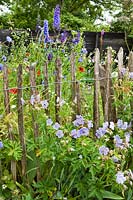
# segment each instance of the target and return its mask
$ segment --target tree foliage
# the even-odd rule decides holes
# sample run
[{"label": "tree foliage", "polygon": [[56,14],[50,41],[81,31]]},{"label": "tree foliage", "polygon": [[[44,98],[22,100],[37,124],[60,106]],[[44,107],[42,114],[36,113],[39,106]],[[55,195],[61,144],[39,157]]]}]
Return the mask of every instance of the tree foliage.
[{"label": "tree foliage", "polygon": [[74,0],[76,1],[68,0],[35,0],[2,0],[0,3],[8,5],[11,11],[11,13],[5,16],[1,16],[1,27],[5,27],[26,28],[36,29],[35,28],[37,21],[38,15],[40,19],[40,25],[43,25],[43,20],[46,19],[48,20],[50,25],[52,26],[53,12],[54,7],[55,8],[56,4],[60,4],[61,8],[61,16],[62,28],[69,29],[69,28],[74,29],[81,29],[85,28],[88,29],[92,29],[90,30],[97,28],[93,26],[95,19],[102,19],[102,13],[103,9],[108,9],[112,10],[116,4],[119,0],[115,1],[109,0]]}]

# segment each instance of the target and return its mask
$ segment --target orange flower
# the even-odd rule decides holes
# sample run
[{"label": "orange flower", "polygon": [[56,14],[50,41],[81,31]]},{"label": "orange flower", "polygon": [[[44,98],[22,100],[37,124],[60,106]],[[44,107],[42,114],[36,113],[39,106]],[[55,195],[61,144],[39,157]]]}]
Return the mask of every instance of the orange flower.
[{"label": "orange flower", "polygon": [[81,66],[77,69],[81,72],[85,72],[85,68]]},{"label": "orange flower", "polygon": [[41,75],[41,71],[39,69],[37,72],[37,76],[40,76]]},{"label": "orange flower", "polygon": [[17,88],[13,88],[8,91],[13,94],[17,94],[18,93],[18,89]]}]

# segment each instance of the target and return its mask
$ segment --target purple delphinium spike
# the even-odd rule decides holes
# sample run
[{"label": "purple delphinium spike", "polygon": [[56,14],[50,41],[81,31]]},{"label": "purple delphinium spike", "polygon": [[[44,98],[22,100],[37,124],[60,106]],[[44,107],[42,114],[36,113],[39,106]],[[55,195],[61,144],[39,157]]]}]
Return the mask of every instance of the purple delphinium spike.
[{"label": "purple delphinium spike", "polygon": [[49,37],[49,33],[48,22],[47,20],[44,20],[44,35],[45,37]]},{"label": "purple delphinium spike", "polygon": [[102,145],[99,149],[99,153],[102,155],[106,155],[105,156],[109,153],[109,148],[103,145],[103,147]]},{"label": "purple delphinium spike", "polygon": [[3,144],[1,140],[0,142],[0,149],[2,149],[4,145]]},{"label": "purple delphinium spike", "polygon": [[0,63],[0,71],[4,70],[3,69],[3,65],[4,64]]},{"label": "purple delphinium spike", "polygon": [[54,17],[53,28],[57,30],[60,30],[60,6],[61,5],[57,4],[54,11]]},{"label": "purple delphinium spike", "polygon": [[56,135],[58,138],[62,138],[64,135],[63,131],[62,130],[58,130],[56,133]]},{"label": "purple delphinium spike", "polygon": [[122,184],[126,181],[126,177],[124,177],[124,173],[120,171],[116,174],[116,181],[118,184]]}]

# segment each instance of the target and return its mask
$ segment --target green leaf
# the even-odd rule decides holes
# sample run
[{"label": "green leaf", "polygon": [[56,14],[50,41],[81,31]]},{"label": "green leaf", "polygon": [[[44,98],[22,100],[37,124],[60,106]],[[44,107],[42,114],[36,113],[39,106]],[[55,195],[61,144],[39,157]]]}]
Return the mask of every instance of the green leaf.
[{"label": "green leaf", "polygon": [[112,199],[119,200],[124,199],[124,198],[111,192],[107,191],[103,191],[102,194],[103,198],[108,199]]}]

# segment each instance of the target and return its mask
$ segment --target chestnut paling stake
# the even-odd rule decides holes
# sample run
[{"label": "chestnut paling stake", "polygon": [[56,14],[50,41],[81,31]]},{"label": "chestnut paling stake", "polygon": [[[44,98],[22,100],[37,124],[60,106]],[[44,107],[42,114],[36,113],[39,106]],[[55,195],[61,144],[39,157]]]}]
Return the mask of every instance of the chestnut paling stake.
[{"label": "chestnut paling stake", "polygon": [[[44,97],[47,101],[49,104],[49,96],[50,98],[49,93],[48,79],[48,61],[46,61],[44,65],[44,94],[43,92],[44,96]],[[46,112],[46,114],[49,115],[49,110],[47,107]]]},{"label": "chestnut paling stake", "polygon": [[59,114],[60,110],[61,93],[61,89],[62,73],[62,65],[61,60],[60,58],[56,58],[55,65],[56,63],[56,66],[55,71],[56,69],[55,78],[55,116],[56,122],[61,123]]},{"label": "chestnut paling stake", "polygon": [[[35,102],[38,102],[37,95],[36,83],[35,70],[35,64],[34,64],[30,66],[30,82],[31,90],[31,94],[35,100]],[[35,142],[36,142],[39,135],[39,126],[37,122],[36,121],[36,116],[34,112],[34,110],[32,110],[32,122],[33,126],[34,138]],[[36,162],[37,171],[36,169],[37,175],[37,181],[39,181],[41,177],[40,170],[39,162],[38,161],[38,157],[36,160],[37,164]]]},{"label": "chestnut paling stake", "polygon": [[19,132],[20,142],[22,149],[22,156],[21,163],[22,173],[22,177],[26,175],[26,145],[25,141],[24,128],[23,110],[22,99],[22,77],[23,73],[22,71],[22,67],[21,63],[18,67],[18,81],[17,79],[18,87],[18,103],[17,101],[18,109],[18,128]]},{"label": "chestnut paling stake", "polygon": [[93,115],[94,127],[93,131],[94,129],[94,133],[95,133],[99,126],[100,117],[99,108],[99,67],[100,57],[100,53],[98,48],[96,48],[95,55],[95,59],[94,74],[94,98],[93,111]]},{"label": "chestnut paling stake", "polygon": [[[132,50],[129,54],[128,66],[130,74],[131,73],[133,73],[133,52]],[[133,97],[130,101],[131,112],[131,116],[132,120],[131,118],[132,122],[131,120],[132,125],[131,123],[132,127],[132,131],[133,129]],[[132,87],[132,91],[131,91],[133,94],[133,85]],[[132,81],[132,80],[131,79],[131,81]]]},{"label": "chestnut paling stake", "polygon": [[[10,102],[9,97],[8,82],[8,69],[6,65],[4,65],[3,72],[3,82],[4,96],[4,100],[5,112],[8,117],[10,114]],[[16,161],[12,159],[11,162],[11,173],[14,181],[16,181]],[[12,132],[12,129],[9,122],[7,125],[7,127],[10,140],[14,140]]]}]

